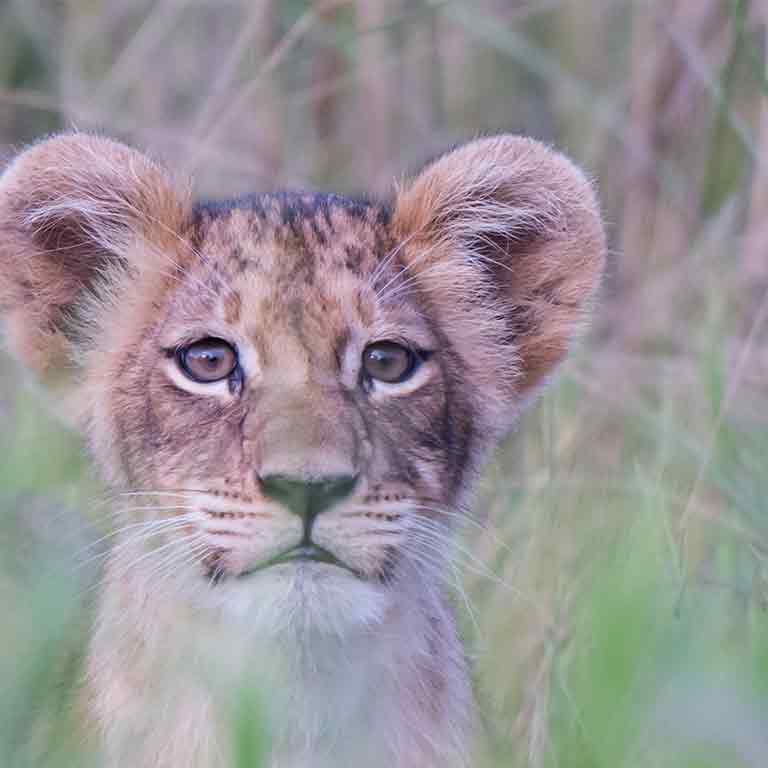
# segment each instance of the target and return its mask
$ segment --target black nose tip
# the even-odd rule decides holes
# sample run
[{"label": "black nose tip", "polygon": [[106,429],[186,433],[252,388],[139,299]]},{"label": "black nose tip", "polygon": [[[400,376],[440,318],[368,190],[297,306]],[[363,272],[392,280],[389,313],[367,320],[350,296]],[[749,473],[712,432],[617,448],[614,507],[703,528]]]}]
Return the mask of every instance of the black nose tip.
[{"label": "black nose tip", "polygon": [[310,480],[289,475],[273,474],[259,478],[262,492],[304,519],[305,524],[309,525],[316,515],[322,512],[350,495],[357,480],[357,476],[336,476]]}]

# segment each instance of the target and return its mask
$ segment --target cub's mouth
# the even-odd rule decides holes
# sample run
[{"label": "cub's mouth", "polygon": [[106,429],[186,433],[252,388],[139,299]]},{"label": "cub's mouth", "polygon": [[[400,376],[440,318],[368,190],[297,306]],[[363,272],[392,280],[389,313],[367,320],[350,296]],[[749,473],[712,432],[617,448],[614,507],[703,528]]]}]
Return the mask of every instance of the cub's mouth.
[{"label": "cub's mouth", "polygon": [[340,568],[347,571],[358,578],[363,578],[361,574],[340,560],[327,550],[313,543],[306,542],[287,550],[265,562],[238,574],[237,578],[241,579],[245,578],[274,566],[289,564],[317,563]]}]

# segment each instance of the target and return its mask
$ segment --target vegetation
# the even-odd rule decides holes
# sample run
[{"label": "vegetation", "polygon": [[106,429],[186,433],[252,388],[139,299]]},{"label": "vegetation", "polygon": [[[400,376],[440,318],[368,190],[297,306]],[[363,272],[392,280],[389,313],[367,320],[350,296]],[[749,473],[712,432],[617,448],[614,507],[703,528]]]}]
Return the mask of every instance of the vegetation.
[{"label": "vegetation", "polygon": [[[515,131],[553,141],[589,169],[601,190],[613,257],[593,331],[545,397],[528,413],[487,474],[475,520],[467,523],[455,551],[456,601],[474,661],[484,723],[477,765],[543,768],[753,768],[768,763],[768,216],[768,88],[765,4],[756,0],[357,0],[326,2],[259,0],[100,0],[5,0],[0,3],[0,153],[66,124],[98,129],[132,140],[196,175],[201,195],[305,185],[386,193],[393,177],[463,138],[482,132]],[[73,556],[102,529],[98,486],[85,470],[78,443],[46,415],[43,399],[7,361],[0,363],[0,762],[10,768],[83,766],[70,722],[95,574],[73,567]],[[259,710],[257,695],[246,689],[233,712],[233,736],[242,766],[255,766],[263,749],[262,731],[248,729]]]}]

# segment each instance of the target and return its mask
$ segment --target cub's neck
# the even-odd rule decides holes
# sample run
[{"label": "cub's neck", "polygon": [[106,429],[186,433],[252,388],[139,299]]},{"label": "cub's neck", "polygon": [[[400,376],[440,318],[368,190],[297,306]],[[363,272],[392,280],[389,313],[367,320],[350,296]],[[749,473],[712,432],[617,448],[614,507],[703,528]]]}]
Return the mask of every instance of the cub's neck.
[{"label": "cub's neck", "polygon": [[89,659],[88,691],[90,712],[103,735],[106,768],[211,768],[229,765],[234,724],[242,714],[243,695],[251,702],[253,690],[259,691],[258,702],[247,710],[255,721],[248,726],[269,735],[272,768],[316,768],[365,765],[371,768],[424,768],[466,765],[464,747],[471,720],[471,694],[466,665],[450,608],[440,594],[415,594],[390,606],[378,624],[354,628],[342,634],[319,632],[310,627],[285,625],[278,633],[222,619],[220,606],[198,600],[192,592],[176,589],[172,582],[155,587],[136,573],[118,578],[114,563],[108,567]]}]

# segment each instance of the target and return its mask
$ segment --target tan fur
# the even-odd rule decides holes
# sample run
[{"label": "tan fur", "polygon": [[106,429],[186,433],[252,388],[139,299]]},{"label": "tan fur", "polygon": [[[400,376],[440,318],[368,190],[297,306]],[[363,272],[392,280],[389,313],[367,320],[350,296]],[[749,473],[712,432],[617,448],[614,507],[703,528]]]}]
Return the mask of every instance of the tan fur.
[{"label": "tan fur", "polygon": [[[604,236],[593,191],[581,172],[566,158],[531,139],[503,136],[474,142],[441,158],[399,193],[395,214],[395,229],[399,237],[411,237],[409,268],[422,275],[437,313],[443,315],[464,352],[465,364],[474,371],[474,383],[501,387],[498,417],[502,415],[537,387],[563,356],[588,311],[595,286],[604,266]],[[460,321],[469,311],[475,318],[471,324]]]},{"label": "tan fur", "polygon": [[[102,735],[106,765],[139,768],[228,766],[231,697],[243,680],[268,693],[273,767],[388,766],[423,768],[466,764],[473,717],[468,673],[443,581],[450,541],[484,457],[559,361],[587,315],[603,266],[603,234],[592,189],[570,161],[534,141],[507,136],[475,141],[444,156],[400,188],[392,206],[305,194],[263,196],[223,205],[192,206],[186,186],[143,155],[107,139],[75,134],[46,140],[21,154],[0,179],[0,301],[12,348],[23,362],[70,397],[95,459],[120,500],[114,506],[120,526],[106,572],[89,661],[89,709]],[[265,477],[286,475],[313,480],[344,476],[356,478],[353,493],[317,516],[310,536],[347,567],[308,562],[252,570],[302,541],[302,520],[265,492]],[[224,339],[238,350],[240,369],[228,380],[209,385],[190,381],[180,370],[173,351],[206,336]],[[359,368],[366,344],[389,339],[424,351],[424,362],[401,385],[363,382]]]}]

